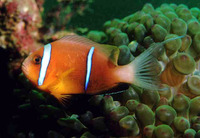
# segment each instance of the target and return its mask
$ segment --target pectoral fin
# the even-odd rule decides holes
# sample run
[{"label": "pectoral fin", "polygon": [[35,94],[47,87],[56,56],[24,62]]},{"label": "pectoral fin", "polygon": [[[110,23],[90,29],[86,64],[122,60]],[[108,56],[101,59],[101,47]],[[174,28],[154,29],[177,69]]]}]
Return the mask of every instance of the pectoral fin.
[{"label": "pectoral fin", "polygon": [[67,87],[68,85],[64,83],[64,82],[60,80],[60,81],[55,82],[55,85],[54,85],[50,87],[49,86],[49,90],[53,96],[57,99],[58,99],[59,102],[63,104],[64,104],[66,100],[67,100],[72,96],[67,94],[68,92],[67,93],[68,89]]},{"label": "pectoral fin", "polygon": [[72,85],[71,84],[68,78],[68,75],[75,69],[70,69],[64,72],[57,76],[59,77],[52,83],[51,84],[48,88],[49,88],[49,90],[53,96],[54,96],[62,103],[67,99],[71,98],[69,97],[71,96],[67,94],[70,92],[68,92],[71,88]]}]

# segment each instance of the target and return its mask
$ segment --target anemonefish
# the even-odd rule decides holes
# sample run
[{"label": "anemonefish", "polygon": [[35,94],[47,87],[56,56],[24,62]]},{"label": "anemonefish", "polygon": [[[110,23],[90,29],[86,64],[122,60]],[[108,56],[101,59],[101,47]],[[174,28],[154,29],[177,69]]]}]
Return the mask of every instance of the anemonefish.
[{"label": "anemonefish", "polygon": [[26,77],[38,88],[55,96],[61,103],[64,98],[69,98],[73,94],[98,94],[102,92],[110,89],[116,86],[120,83],[134,84],[143,88],[148,89],[153,89],[157,87],[154,71],[155,66],[154,65],[155,57],[151,54],[158,47],[151,47],[137,57],[130,63],[126,65],[120,66],[117,64],[119,53],[118,47],[109,45],[99,44],[92,41],[86,38],[80,36],[74,35],[70,35],[61,39],[48,44],[36,51],[30,54],[25,60],[22,65],[22,70]]}]

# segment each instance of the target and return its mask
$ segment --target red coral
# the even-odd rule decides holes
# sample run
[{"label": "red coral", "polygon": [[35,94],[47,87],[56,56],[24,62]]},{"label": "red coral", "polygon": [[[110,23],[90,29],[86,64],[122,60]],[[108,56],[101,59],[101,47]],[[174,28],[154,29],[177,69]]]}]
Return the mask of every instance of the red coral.
[{"label": "red coral", "polygon": [[21,56],[22,55],[26,54],[25,55],[29,54],[29,53],[34,51],[39,47],[36,43],[34,38],[32,37],[28,31],[23,28],[18,32],[19,31],[17,31],[13,33],[13,35],[16,39],[16,44],[20,46],[17,48],[19,52],[20,54],[21,52]]},{"label": "red coral", "polygon": [[34,41],[32,37],[30,36],[26,30],[24,30],[24,32],[20,34],[21,33],[15,32],[14,35],[17,39],[17,44],[24,47],[26,50],[30,44],[31,46]]},{"label": "red coral", "polygon": [[44,0],[36,0],[37,5],[41,13],[44,9],[43,6]]},{"label": "red coral", "polygon": [[9,2],[6,6],[6,7],[8,14],[12,14],[16,12],[17,10],[18,5],[17,2]]},{"label": "red coral", "polygon": [[4,2],[2,1],[0,1],[0,8],[3,6]]},{"label": "red coral", "polygon": [[30,14],[26,13],[22,13],[19,15],[19,19],[20,18],[28,23],[32,21],[32,18]]}]

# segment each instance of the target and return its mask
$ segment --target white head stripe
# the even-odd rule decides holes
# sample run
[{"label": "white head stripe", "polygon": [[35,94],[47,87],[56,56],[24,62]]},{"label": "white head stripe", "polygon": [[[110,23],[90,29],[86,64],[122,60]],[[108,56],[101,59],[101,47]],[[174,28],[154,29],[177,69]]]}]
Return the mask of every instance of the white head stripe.
[{"label": "white head stripe", "polygon": [[49,65],[51,54],[51,44],[50,43],[44,46],[43,56],[41,62],[40,73],[39,74],[38,85],[41,86],[43,84],[45,77],[48,65]]},{"label": "white head stripe", "polygon": [[94,47],[91,47],[91,48],[88,54],[87,61],[87,70],[85,84],[85,92],[87,89],[90,77],[92,65],[92,59],[94,51]]}]

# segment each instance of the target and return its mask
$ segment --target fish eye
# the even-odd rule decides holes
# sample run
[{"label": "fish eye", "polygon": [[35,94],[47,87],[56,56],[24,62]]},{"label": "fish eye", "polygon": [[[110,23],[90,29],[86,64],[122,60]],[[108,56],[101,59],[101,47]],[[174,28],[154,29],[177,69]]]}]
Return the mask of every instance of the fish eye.
[{"label": "fish eye", "polygon": [[42,60],[41,56],[37,55],[33,57],[33,62],[36,64],[40,64],[41,62],[41,58]]}]

